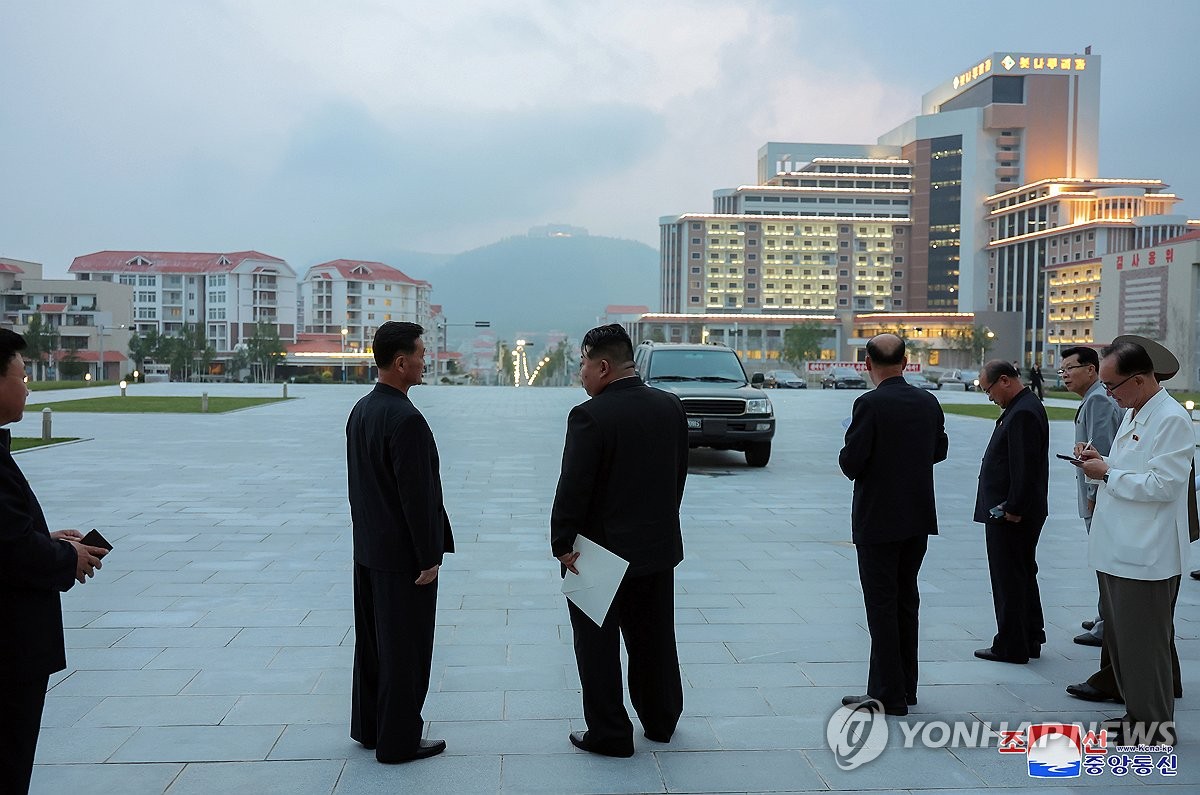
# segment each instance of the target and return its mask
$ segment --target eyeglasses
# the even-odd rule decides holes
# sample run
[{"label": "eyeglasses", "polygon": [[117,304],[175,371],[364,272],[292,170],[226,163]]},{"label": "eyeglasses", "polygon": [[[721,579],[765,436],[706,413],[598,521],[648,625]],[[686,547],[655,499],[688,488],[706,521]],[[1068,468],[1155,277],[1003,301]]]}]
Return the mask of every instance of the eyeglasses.
[{"label": "eyeglasses", "polygon": [[980,383],[980,387],[985,395],[990,398],[990,393],[991,389],[995,387],[999,381],[1000,378],[1008,378],[1004,375],[1001,375],[997,380],[993,382],[985,388],[982,385],[982,380]]},{"label": "eyeglasses", "polygon": [[1060,368],[1055,372],[1060,376],[1065,376],[1069,371],[1083,367],[1088,367],[1094,365],[1086,364],[1077,364],[1075,365],[1071,365]]},{"label": "eyeglasses", "polygon": [[1115,385],[1111,386],[1106,383],[1101,382],[1103,386],[1108,394],[1114,394],[1116,390],[1132,379],[1140,375],[1144,375],[1147,373],[1135,373]]}]

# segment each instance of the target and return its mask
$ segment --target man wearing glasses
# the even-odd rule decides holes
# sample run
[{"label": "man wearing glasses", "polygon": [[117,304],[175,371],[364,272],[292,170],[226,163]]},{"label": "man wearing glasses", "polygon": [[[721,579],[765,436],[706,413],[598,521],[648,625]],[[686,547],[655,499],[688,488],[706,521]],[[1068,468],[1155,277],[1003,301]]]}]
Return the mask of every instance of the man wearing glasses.
[{"label": "man wearing glasses", "polygon": [[[1116,431],[1122,420],[1123,412],[1107,393],[1099,377],[1099,356],[1094,348],[1080,346],[1063,350],[1061,368],[1057,371],[1067,389],[1080,397],[1081,402],[1074,419],[1075,457],[1084,449],[1094,449],[1102,455],[1107,455]],[[1098,486],[1088,482],[1082,471],[1076,471],[1078,511],[1089,534]],[[1082,622],[1086,631],[1073,639],[1076,644],[1097,647],[1102,645],[1104,621],[1098,609],[1095,620]],[[1105,698],[1115,694],[1115,685],[1096,694]],[[1085,687],[1073,684],[1067,691],[1073,695],[1071,688]],[[1086,694],[1078,697],[1087,698]]]},{"label": "man wearing glasses", "polygon": [[1017,370],[1009,361],[990,360],[980,372],[980,389],[1003,410],[984,454],[981,466],[974,520],[984,524],[989,569],[998,630],[990,646],[973,652],[980,659],[1018,664],[1040,656],[1041,645],[1045,642],[1044,621],[1037,581],[1036,547],[1047,515],[1048,474],[1048,421],[1042,402],[1021,383]]},{"label": "man wearing glasses", "polygon": [[1196,440],[1189,414],[1158,383],[1174,376],[1180,367],[1174,355],[1154,341],[1137,336],[1122,336],[1102,351],[1099,374],[1106,390],[1126,413],[1107,458],[1095,450],[1081,450],[1082,468],[1089,479],[1100,482],[1089,540],[1089,564],[1097,570],[1103,614],[1106,620],[1104,649],[1127,709],[1125,716],[1109,728],[1110,743],[1176,743],[1173,687],[1179,676],[1174,640],[1174,608],[1195,514],[1193,460]]}]

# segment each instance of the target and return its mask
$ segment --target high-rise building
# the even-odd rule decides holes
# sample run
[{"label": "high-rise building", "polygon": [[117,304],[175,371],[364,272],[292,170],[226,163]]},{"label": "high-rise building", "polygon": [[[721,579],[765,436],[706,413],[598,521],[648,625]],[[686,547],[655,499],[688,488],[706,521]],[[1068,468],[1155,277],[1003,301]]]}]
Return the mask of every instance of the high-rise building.
[{"label": "high-rise building", "polygon": [[1098,170],[1100,56],[1089,54],[995,52],[954,75],[923,96],[921,113],[878,138],[878,145],[768,143],[759,152],[759,182],[766,182],[781,173],[799,170],[796,164],[818,157],[896,157],[911,163],[911,233],[909,309],[917,311],[974,311],[987,309],[987,220],[981,208],[989,196],[1017,186],[1050,178],[1096,177]]}]

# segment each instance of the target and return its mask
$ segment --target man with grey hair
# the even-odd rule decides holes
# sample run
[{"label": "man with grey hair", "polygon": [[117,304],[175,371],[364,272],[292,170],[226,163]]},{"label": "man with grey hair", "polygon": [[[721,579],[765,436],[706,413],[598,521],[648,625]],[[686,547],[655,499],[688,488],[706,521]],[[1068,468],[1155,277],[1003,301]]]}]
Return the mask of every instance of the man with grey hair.
[{"label": "man with grey hair", "polygon": [[1103,350],[1098,374],[1106,390],[1126,412],[1107,457],[1094,450],[1081,450],[1082,468],[1089,479],[1100,482],[1089,542],[1089,562],[1097,572],[1103,613],[1107,623],[1104,648],[1128,711],[1121,719],[1108,727],[1110,741],[1121,745],[1148,743],[1176,744],[1173,684],[1177,662],[1174,640],[1174,607],[1195,521],[1194,463],[1195,435],[1188,412],[1163,389],[1159,382],[1173,376],[1180,369],[1176,357],[1153,339],[1125,335]]}]

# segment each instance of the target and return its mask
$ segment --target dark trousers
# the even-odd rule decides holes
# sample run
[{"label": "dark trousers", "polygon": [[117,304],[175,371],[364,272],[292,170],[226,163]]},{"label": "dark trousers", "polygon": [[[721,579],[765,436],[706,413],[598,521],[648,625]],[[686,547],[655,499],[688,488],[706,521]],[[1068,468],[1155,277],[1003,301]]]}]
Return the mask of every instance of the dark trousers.
[{"label": "dark trousers", "polygon": [[428,585],[416,586],[410,574],[375,570],[355,563],[354,572],[355,645],[350,736],[365,746],[375,747],[378,760],[391,761],[411,755],[418,746],[424,727],[421,711],[428,691],[433,649],[437,588],[437,579]]},{"label": "dark trousers", "polygon": [[[1105,640],[1102,647],[1100,659],[1100,669],[1087,680],[1087,684],[1101,691],[1111,698],[1120,697],[1120,693],[1111,661],[1109,642]],[[1171,645],[1172,671],[1172,681],[1173,695],[1176,700],[1183,697],[1180,666],[1173,632],[1172,630]],[[1174,615],[1179,587],[1175,587],[1175,599],[1172,603],[1172,618]],[[1098,580],[1102,573],[1097,572]]]},{"label": "dark trousers", "polygon": [[1173,723],[1175,686],[1178,678],[1178,659],[1174,639],[1174,612],[1181,576],[1155,581],[1135,580],[1098,572],[1101,598],[1109,624],[1103,644],[1120,692],[1125,701],[1129,721],[1144,724]]},{"label": "dark trousers", "polygon": [[633,751],[632,724],[623,704],[620,652],[620,641],[623,636],[629,662],[628,683],[631,702],[648,738],[665,742],[672,736],[683,708],[683,696],[674,629],[674,585],[673,568],[644,576],[625,576],[602,626],[598,626],[573,604],[568,601],[589,746],[618,753]]},{"label": "dark trousers", "polygon": [[0,689],[0,792],[4,795],[19,795],[28,793],[48,682],[48,675],[14,681],[6,681]]},{"label": "dark trousers", "polygon": [[887,707],[905,706],[909,701],[915,701],[918,675],[918,618],[920,599],[917,580],[920,567],[927,550],[928,535],[921,535],[895,542],[862,544],[856,545],[859,570],[871,643],[867,693]]},{"label": "dark trousers", "polygon": [[1045,641],[1044,620],[1037,580],[1036,548],[1045,518],[1017,523],[990,522],[985,525],[987,555],[998,630],[991,647],[995,654],[1010,660],[1027,661],[1030,656],[1040,652],[1040,645]]}]

